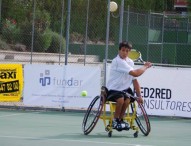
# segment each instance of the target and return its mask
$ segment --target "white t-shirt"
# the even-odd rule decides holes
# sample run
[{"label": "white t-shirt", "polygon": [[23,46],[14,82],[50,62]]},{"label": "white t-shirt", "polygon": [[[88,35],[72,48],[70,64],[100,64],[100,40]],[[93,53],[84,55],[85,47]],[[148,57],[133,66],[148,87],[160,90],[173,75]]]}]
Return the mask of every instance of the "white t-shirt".
[{"label": "white t-shirt", "polygon": [[129,74],[130,71],[133,70],[134,62],[129,58],[123,59],[122,60],[118,54],[112,61],[110,71],[110,75],[108,80],[107,85],[108,90],[114,90],[121,91],[126,89],[130,87],[134,78],[134,77]]}]

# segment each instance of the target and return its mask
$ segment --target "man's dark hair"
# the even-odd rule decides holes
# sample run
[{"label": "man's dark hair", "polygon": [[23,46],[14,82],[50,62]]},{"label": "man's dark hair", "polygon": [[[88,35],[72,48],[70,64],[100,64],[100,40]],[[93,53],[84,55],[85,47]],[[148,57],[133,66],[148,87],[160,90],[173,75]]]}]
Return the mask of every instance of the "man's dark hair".
[{"label": "man's dark hair", "polygon": [[120,51],[122,47],[123,47],[127,48],[132,49],[132,45],[126,41],[124,41],[119,44],[119,49]]}]

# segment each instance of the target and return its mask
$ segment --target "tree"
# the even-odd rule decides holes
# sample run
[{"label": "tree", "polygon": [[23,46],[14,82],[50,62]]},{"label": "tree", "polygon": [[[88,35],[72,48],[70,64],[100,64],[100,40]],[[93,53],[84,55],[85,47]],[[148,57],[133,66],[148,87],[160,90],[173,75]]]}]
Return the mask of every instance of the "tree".
[{"label": "tree", "polygon": [[2,0],[2,20],[4,20],[8,18],[16,20],[17,22],[21,22],[27,18],[32,8],[32,0]]},{"label": "tree", "polygon": [[188,11],[191,12],[191,0],[188,0]]}]

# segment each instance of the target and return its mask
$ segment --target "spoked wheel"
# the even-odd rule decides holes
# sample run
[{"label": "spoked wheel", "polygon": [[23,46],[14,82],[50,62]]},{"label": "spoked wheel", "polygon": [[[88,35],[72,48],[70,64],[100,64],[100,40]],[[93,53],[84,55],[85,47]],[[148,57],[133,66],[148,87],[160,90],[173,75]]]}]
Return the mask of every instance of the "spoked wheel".
[{"label": "spoked wheel", "polygon": [[150,122],[148,116],[144,107],[144,106],[136,101],[134,102],[136,103],[131,103],[131,108],[133,112],[136,112],[136,119],[135,119],[138,126],[142,133],[146,136],[150,133],[151,129]]},{"label": "spoked wheel", "polygon": [[88,135],[94,128],[97,123],[103,108],[104,100],[103,102],[103,97],[101,96],[96,96],[92,101],[89,106],[85,114],[82,125],[82,129],[85,135]]}]

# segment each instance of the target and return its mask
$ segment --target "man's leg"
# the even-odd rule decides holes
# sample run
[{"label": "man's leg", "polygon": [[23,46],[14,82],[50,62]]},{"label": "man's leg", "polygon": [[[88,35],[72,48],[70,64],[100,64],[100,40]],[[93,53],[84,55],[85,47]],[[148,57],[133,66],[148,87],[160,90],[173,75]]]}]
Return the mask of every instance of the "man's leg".
[{"label": "man's leg", "polygon": [[120,122],[119,119],[119,115],[120,117],[122,107],[124,103],[124,97],[120,97],[122,98],[117,98],[116,101],[116,106],[114,116],[114,118],[112,122],[112,126],[114,129],[118,129],[120,127],[118,127]]},{"label": "man's leg", "polygon": [[[126,95],[125,94],[124,103],[125,104],[123,104],[121,112],[119,118],[122,119],[123,119],[123,118],[125,115],[126,110],[129,106],[130,102],[133,102],[135,100],[131,98]],[[131,88],[129,88],[126,90],[123,91],[126,92],[132,95],[133,97],[134,94]]]},{"label": "man's leg", "polygon": [[123,107],[124,103],[124,99],[122,96],[120,99],[119,97],[116,101],[116,107],[114,117],[115,119],[119,119],[121,114],[121,111]]},{"label": "man's leg", "polygon": [[119,119],[123,119],[123,118],[125,114],[126,110],[128,107],[130,103],[130,98],[126,98],[123,105],[121,109],[121,113],[119,115]]},{"label": "man's leg", "polygon": [[124,121],[123,119],[125,115],[127,109],[130,103],[130,98],[126,98],[122,107],[122,109],[119,117],[119,121],[121,124],[121,128],[124,130],[129,130],[130,126],[129,123]]}]

